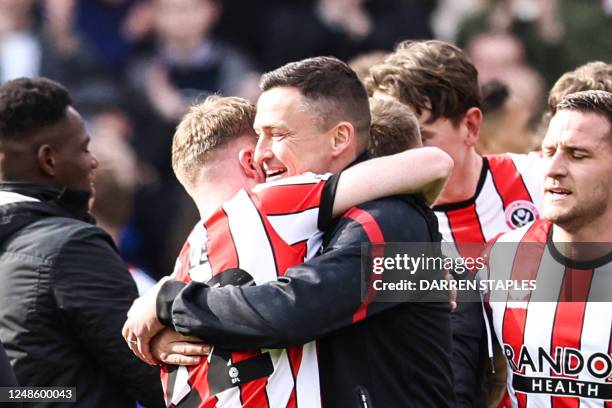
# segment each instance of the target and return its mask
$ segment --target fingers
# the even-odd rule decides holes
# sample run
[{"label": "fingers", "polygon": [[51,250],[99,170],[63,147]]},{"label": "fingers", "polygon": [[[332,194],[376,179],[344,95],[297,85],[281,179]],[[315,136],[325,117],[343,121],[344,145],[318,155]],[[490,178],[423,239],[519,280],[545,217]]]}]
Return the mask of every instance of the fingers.
[{"label": "fingers", "polygon": [[158,351],[155,355],[159,360],[167,364],[182,365],[198,365],[202,360],[203,356],[210,354],[211,346],[206,344],[200,343],[196,344],[183,342],[177,342],[169,344],[168,352]]},{"label": "fingers", "polygon": [[157,365],[158,361],[155,359],[151,353],[149,343],[151,338],[143,337],[137,337],[137,346],[138,356],[144,361],[151,365]]},{"label": "fingers", "polygon": [[139,352],[138,346],[138,342],[132,332],[129,323],[129,318],[124,325],[122,329],[122,335],[131,351],[138,357],[144,361]]},{"label": "fingers", "polygon": [[450,295],[449,303],[450,303],[451,308],[451,312],[455,310],[457,307],[457,291],[456,289],[452,289]]},{"label": "fingers", "polygon": [[457,307],[457,305],[456,300],[451,300],[450,302],[449,300],[450,309],[451,307],[451,312],[455,311]]},{"label": "fingers", "polygon": [[[449,292],[449,303],[451,310],[451,312],[455,310],[457,307],[457,301],[456,303],[457,297],[457,290],[452,288]],[[450,281],[454,280],[454,277],[450,274],[448,270],[447,270],[445,275],[445,279],[451,283]]]},{"label": "fingers", "polygon": [[167,364],[180,365],[195,365],[199,364],[202,360],[202,358],[198,356],[187,356],[179,354],[171,354],[164,357],[161,361]]},{"label": "fingers", "polygon": [[138,341],[133,338],[127,337],[126,340],[128,346],[133,353],[139,358],[144,361],[144,359],[140,356],[138,348]]},{"label": "fingers", "polygon": [[128,337],[128,325],[126,320],[122,328],[122,334],[123,338],[127,341]]},{"label": "fingers", "polygon": [[210,354],[210,345],[199,343],[178,342],[172,344],[170,349],[172,353],[180,354],[187,356],[197,356],[206,355]]}]

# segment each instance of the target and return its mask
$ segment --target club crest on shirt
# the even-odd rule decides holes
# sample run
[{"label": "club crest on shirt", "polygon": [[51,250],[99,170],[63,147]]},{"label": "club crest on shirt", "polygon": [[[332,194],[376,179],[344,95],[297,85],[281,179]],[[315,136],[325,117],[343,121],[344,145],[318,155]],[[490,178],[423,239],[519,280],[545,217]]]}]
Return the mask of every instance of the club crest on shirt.
[{"label": "club crest on shirt", "polygon": [[512,229],[517,229],[539,218],[539,212],[533,203],[523,200],[518,200],[511,203],[505,210],[505,219],[508,226]]}]

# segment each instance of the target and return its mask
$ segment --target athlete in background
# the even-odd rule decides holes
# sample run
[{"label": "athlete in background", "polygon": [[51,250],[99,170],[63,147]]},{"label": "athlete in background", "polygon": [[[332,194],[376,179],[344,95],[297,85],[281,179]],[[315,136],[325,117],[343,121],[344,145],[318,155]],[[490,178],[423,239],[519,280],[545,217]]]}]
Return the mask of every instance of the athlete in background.
[{"label": "athlete in background", "polygon": [[[484,243],[500,233],[518,228],[540,217],[541,193],[540,158],[535,152],[527,155],[507,154],[480,156],[475,148],[482,120],[477,70],[464,52],[455,46],[441,41],[431,40],[418,42],[406,41],[399,44],[394,52],[387,57],[384,62],[371,68],[371,77],[366,80],[367,91],[375,96],[395,98],[413,109],[417,115],[424,145],[439,147],[450,155],[455,163],[452,176],[433,208],[438,219],[443,241],[453,244],[445,246],[450,257],[466,256],[477,257],[483,246],[470,243]],[[458,407],[486,407],[482,368],[485,364],[484,329],[481,306],[477,303],[462,302],[462,296],[468,293],[459,291],[457,308],[451,316],[453,335],[453,358],[452,363]]]}]

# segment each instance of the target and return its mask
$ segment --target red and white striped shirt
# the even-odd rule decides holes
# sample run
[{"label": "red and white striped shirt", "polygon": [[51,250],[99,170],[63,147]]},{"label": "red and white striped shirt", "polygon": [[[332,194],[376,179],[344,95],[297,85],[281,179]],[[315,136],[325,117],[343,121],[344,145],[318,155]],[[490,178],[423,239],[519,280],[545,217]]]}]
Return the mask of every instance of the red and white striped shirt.
[{"label": "red and white striped shirt", "polygon": [[[331,215],[333,188],[324,188],[331,182],[329,174],[322,176],[309,173],[257,186],[252,193],[242,190],[206,221],[197,223],[181,250],[175,266],[174,277],[184,282],[195,281],[208,282],[211,286],[228,284],[241,285],[250,279],[255,285],[272,281],[283,275],[288,267],[297,265],[314,256],[320,247],[323,233],[318,228],[318,222]],[[162,367],[162,379],[167,405],[174,407],[315,407],[320,406],[318,367],[315,341],[304,345],[283,349],[228,351],[214,349],[209,359],[197,366]]]},{"label": "red and white striped shirt", "polygon": [[507,394],[500,407],[589,407],[612,408],[612,304],[609,300],[612,296],[612,253],[592,262],[573,262],[563,257],[551,242],[552,223],[540,220],[521,228],[502,235],[488,247],[488,277],[497,281],[514,280],[535,280],[536,288],[531,291],[493,291],[484,298],[493,328],[508,363]]},{"label": "red and white striped shirt", "polygon": [[[439,229],[444,242],[453,243],[484,243],[501,233],[515,229],[535,220],[539,219],[541,203],[543,178],[541,168],[541,158],[536,152],[525,155],[508,153],[483,157],[483,165],[476,191],[473,197],[461,202],[435,206],[433,209],[438,219]],[[478,246],[462,246],[456,245],[451,249],[454,253],[446,255],[456,257],[460,255],[477,257]]]}]

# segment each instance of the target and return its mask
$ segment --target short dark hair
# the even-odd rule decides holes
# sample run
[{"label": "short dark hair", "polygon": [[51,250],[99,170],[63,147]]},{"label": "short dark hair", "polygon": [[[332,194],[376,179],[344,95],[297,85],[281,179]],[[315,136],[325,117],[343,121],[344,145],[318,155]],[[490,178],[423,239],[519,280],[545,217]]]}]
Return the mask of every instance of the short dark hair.
[{"label": "short dark hair", "polygon": [[370,115],[367,92],[354,71],[345,63],[334,57],[315,57],[287,64],[262,76],[259,88],[264,92],[277,87],[293,87],[298,89],[305,99],[305,104],[309,110],[315,111],[316,125],[319,130],[328,130],[337,122],[345,120],[352,123],[359,139],[366,147],[369,135]]},{"label": "short dark hair", "polygon": [[586,113],[594,113],[604,116],[608,121],[610,127],[609,131],[612,132],[612,93],[610,92],[599,90],[590,90],[586,91],[576,92],[565,96],[556,106],[556,110],[574,110]]},{"label": "short dark hair", "polygon": [[368,151],[375,157],[384,156],[401,152],[413,148],[422,146],[421,136],[418,122],[416,116],[408,106],[394,99],[388,98],[370,98],[370,102],[372,121],[370,133],[371,137]]},{"label": "short dark hair", "polygon": [[480,94],[477,70],[465,52],[456,46],[439,40],[417,41],[408,40],[398,44],[394,52],[387,57],[383,63],[370,68],[371,75],[365,82],[371,96],[376,90],[385,93],[412,107],[419,116],[423,110],[431,110],[431,116],[427,123],[431,123],[441,117],[449,118],[455,125],[471,107],[480,107]]},{"label": "short dark hair", "polygon": [[72,104],[72,100],[67,90],[57,82],[44,78],[19,78],[8,82],[0,86],[0,139],[14,138],[59,122],[66,117],[66,108]]}]

